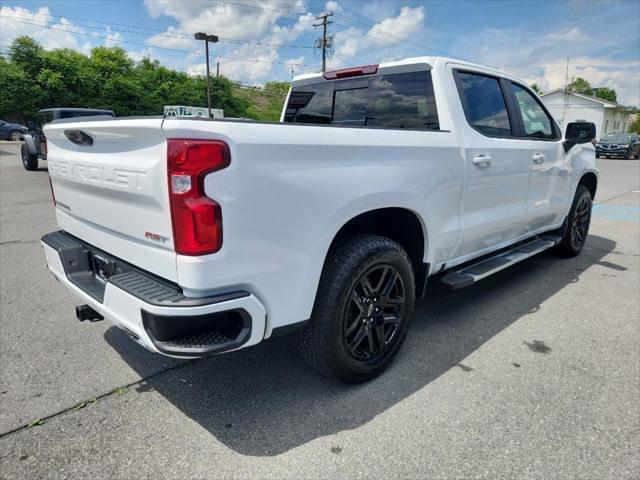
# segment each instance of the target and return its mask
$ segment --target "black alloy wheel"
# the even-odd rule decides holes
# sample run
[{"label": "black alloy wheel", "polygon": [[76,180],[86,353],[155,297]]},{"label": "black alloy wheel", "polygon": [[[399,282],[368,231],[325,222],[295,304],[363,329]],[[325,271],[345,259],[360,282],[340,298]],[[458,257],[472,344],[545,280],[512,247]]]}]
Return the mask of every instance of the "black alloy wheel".
[{"label": "black alloy wheel", "polygon": [[589,227],[591,214],[591,202],[588,196],[582,196],[577,203],[571,226],[571,241],[574,248],[581,249],[586,239]]},{"label": "black alloy wheel", "polygon": [[582,250],[586,242],[590,224],[592,208],[592,197],[590,191],[583,185],[579,185],[574,198],[571,209],[562,228],[557,232],[562,238],[556,248],[556,252],[565,257],[573,257],[579,254]]},{"label": "black alloy wheel", "polygon": [[392,350],[394,343],[398,338],[398,332],[403,321],[402,314],[405,302],[405,290],[401,275],[393,266],[386,264],[380,264],[372,267],[363,274],[356,282],[349,295],[349,300],[345,306],[343,316],[343,339],[348,352],[354,359],[374,366]]}]

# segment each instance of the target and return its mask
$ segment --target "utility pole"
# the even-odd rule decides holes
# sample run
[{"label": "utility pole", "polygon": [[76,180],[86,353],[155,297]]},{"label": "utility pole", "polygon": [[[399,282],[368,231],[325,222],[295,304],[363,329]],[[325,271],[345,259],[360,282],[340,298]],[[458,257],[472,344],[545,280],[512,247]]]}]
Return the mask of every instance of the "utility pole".
[{"label": "utility pole", "polygon": [[331,12],[326,12],[314,18],[317,20],[321,20],[321,22],[313,25],[315,27],[323,26],[323,34],[322,38],[316,40],[316,47],[322,49],[322,72],[325,72],[326,68],[327,48],[332,47],[333,40],[333,36],[327,37],[327,26],[333,23],[327,19],[334,14]]},{"label": "utility pole", "polygon": [[217,35],[207,34],[203,32],[199,32],[194,35],[195,40],[205,40],[206,70],[207,87],[208,109],[208,118],[211,119],[211,102],[210,79],[209,52],[209,42],[216,43],[219,39]]},{"label": "utility pole", "polygon": [[569,57],[567,57],[566,69],[565,74],[565,82],[564,91],[563,104],[562,123],[561,121],[563,130],[565,127],[565,118],[567,106],[567,100],[568,94],[567,90],[568,86],[569,64]]},{"label": "utility pole", "polygon": [[220,76],[219,75],[220,63],[218,60],[216,63],[216,77]]}]

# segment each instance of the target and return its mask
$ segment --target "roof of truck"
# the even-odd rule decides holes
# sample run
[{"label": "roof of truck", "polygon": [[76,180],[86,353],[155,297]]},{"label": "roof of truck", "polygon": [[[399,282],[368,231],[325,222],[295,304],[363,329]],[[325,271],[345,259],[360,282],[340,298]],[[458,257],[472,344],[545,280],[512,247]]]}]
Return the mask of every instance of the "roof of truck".
[{"label": "roof of truck", "polygon": [[[391,62],[382,62],[378,64],[378,69],[385,69],[395,67],[399,67],[418,64],[426,64],[432,67],[438,62],[443,63],[453,63],[465,65],[472,67],[494,72],[499,75],[515,78],[515,76],[507,74],[496,69],[495,68],[456,58],[440,56],[423,56],[419,57],[413,57]],[[294,84],[298,82],[308,83],[310,79],[323,79],[323,72],[315,72],[298,75],[294,77],[291,83]]]},{"label": "roof of truck", "polygon": [[85,108],[67,107],[58,107],[54,108],[39,109],[38,113],[42,112],[63,111],[70,111],[91,112],[113,112],[112,110],[104,109]]}]

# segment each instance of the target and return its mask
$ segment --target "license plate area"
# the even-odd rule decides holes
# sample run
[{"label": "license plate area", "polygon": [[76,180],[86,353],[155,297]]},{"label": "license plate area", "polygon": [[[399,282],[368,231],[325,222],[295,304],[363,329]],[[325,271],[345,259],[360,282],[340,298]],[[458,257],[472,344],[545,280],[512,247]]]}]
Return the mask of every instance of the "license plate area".
[{"label": "license plate area", "polygon": [[91,270],[98,280],[105,282],[112,276],[117,273],[122,273],[117,271],[117,265],[116,261],[103,255],[90,250],[87,253],[89,257],[89,263],[91,267]]},{"label": "license plate area", "polygon": [[111,277],[120,273],[126,272],[130,270],[124,263],[100,251],[95,250],[88,246],[78,243],[65,246],[58,250],[65,273],[68,279],[75,285],[98,301],[103,302],[106,284]]}]

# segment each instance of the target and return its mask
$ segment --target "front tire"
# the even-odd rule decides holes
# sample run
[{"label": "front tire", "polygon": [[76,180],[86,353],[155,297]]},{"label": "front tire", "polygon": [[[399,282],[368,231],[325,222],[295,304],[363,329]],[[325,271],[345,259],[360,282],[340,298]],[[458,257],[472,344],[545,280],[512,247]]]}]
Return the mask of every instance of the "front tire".
[{"label": "front tire", "polygon": [[582,250],[586,241],[590,224],[592,205],[592,199],[590,191],[583,185],[579,185],[569,214],[561,231],[562,239],[556,248],[557,253],[566,257],[573,257],[578,255]]},{"label": "front tire", "polygon": [[414,307],[415,287],[411,263],[404,249],[396,242],[388,238],[374,235],[354,235],[341,237],[327,255],[309,324],[298,336],[298,348],[308,363],[323,375],[330,376],[347,383],[359,383],[367,381],[382,373],[391,363],[405,339]]},{"label": "front tire", "polygon": [[36,154],[31,154],[26,143],[23,143],[21,147],[21,156],[23,165],[25,169],[29,171],[33,171],[37,170],[38,166],[38,158]]}]

